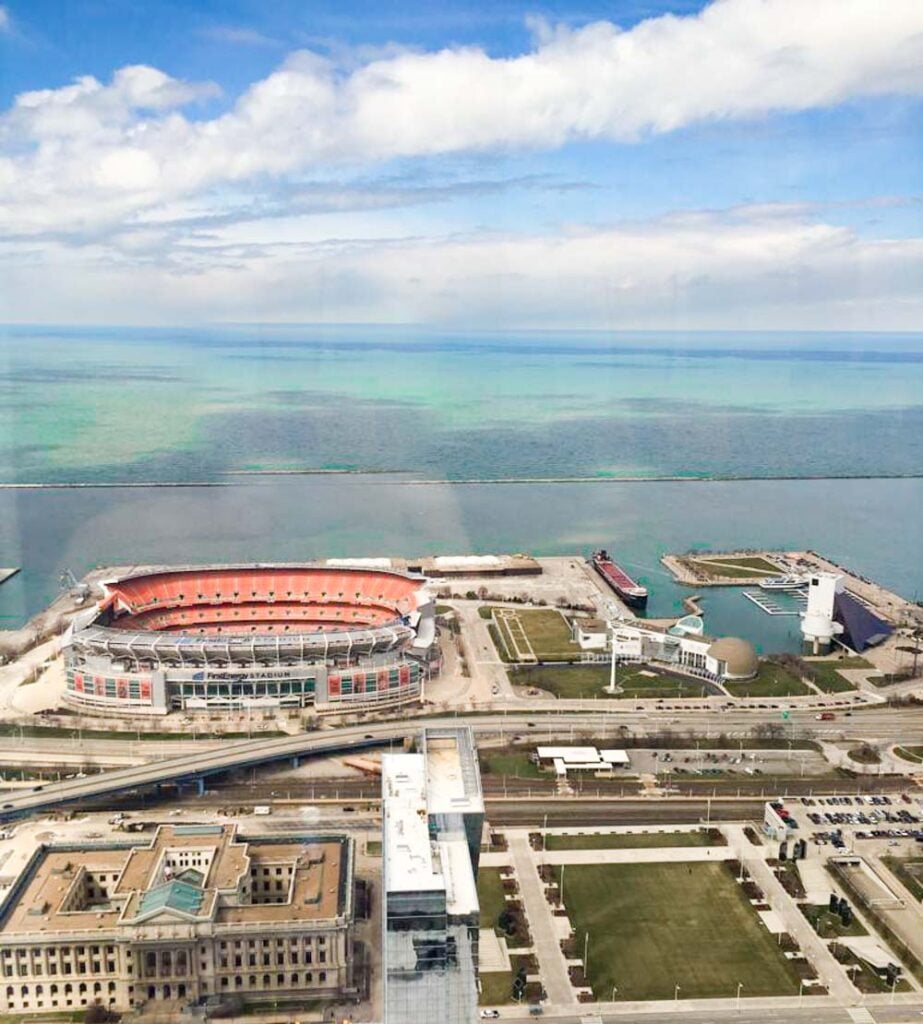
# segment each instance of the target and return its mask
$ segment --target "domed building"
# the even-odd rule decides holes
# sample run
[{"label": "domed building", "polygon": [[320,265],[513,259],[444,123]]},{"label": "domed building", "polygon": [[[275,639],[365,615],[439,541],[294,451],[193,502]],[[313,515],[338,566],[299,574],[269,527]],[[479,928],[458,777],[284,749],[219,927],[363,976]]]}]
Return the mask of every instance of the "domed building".
[{"label": "domed building", "polygon": [[709,666],[710,671],[723,679],[731,681],[749,679],[757,674],[759,667],[758,657],[752,645],[745,640],[735,637],[725,637],[714,641],[709,647],[706,654],[707,661],[714,663],[715,667]]},{"label": "domed building", "polygon": [[669,627],[641,620],[623,620],[613,623],[610,643],[617,658],[624,661],[661,663],[686,673],[718,683],[749,679],[758,674],[759,662],[753,646],[745,640],[735,637],[713,638],[702,633],[703,624],[700,616],[686,616]]}]

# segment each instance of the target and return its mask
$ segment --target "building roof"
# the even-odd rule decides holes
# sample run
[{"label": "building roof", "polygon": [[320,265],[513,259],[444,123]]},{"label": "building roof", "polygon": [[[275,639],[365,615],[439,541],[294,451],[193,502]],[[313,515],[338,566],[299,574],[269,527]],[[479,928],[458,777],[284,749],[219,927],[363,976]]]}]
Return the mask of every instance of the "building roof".
[{"label": "building roof", "polygon": [[484,807],[476,749],[470,729],[464,728],[426,729],[423,734],[425,765],[425,798],[429,814],[454,813],[483,813]]},{"label": "building roof", "polygon": [[729,677],[744,678],[755,675],[759,668],[759,660],[753,647],[748,641],[735,637],[725,637],[715,641],[708,647],[707,655],[726,664],[726,673]]},{"label": "building roof", "polygon": [[608,633],[609,627],[607,622],[598,618],[575,618],[574,622],[579,631],[586,634],[595,633]]},{"label": "building roof", "polygon": [[202,906],[205,895],[201,887],[175,879],[146,891],[140,898],[138,909],[138,916],[145,916],[165,908],[172,909],[191,916],[197,916]]},{"label": "building roof", "polygon": [[[280,924],[333,919],[346,912],[349,898],[348,874],[352,867],[346,838],[328,836],[238,838],[235,825],[201,830],[164,824],[153,837],[137,836],[135,843],[117,842],[102,846],[39,846],[0,908],[0,941],[11,934],[113,930],[121,924],[139,924],[162,913],[172,913],[222,923]],[[265,863],[289,865],[292,881],[284,903],[241,902],[243,885],[253,867]],[[105,888],[106,898],[87,896],[92,888]],[[105,875],[105,884],[95,887],[88,883]]]},{"label": "building roof", "polygon": [[860,652],[885,640],[893,631],[892,626],[876,615],[851,594],[841,591],[835,595],[834,610],[834,619],[843,625],[842,641],[852,650]]},{"label": "building roof", "polygon": [[435,859],[428,827],[426,795],[426,764],[423,754],[382,754],[384,886],[387,893],[437,891],[444,889],[445,883]]}]

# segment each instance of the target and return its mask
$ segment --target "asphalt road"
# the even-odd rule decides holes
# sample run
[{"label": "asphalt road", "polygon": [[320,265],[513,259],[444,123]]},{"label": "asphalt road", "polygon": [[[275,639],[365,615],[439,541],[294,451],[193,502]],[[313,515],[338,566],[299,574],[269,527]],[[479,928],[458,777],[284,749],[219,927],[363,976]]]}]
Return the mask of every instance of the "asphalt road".
[{"label": "asphalt road", "polygon": [[[64,803],[172,781],[199,778],[234,768],[257,766],[276,760],[359,749],[390,741],[400,742],[417,728],[470,724],[477,733],[547,737],[559,742],[571,732],[576,739],[587,735],[616,741],[621,729],[637,732],[659,732],[675,723],[666,714],[617,714],[607,708],[601,712],[578,712],[532,715],[520,713],[457,715],[340,727],[278,738],[226,742],[211,748],[87,777],[37,785],[31,790],[8,795],[0,808],[0,820],[49,809]],[[864,738],[886,736],[895,740],[923,733],[923,709],[913,708],[887,711],[871,710],[836,723],[838,732]],[[693,712],[682,715],[682,728],[708,735],[746,733],[760,721],[778,721],[780,716],[738,711],[719,714],[713,710],[707,713]],[[812,730],[818,724],[808,712],[793,712],[784,725],[793,731]]]}]

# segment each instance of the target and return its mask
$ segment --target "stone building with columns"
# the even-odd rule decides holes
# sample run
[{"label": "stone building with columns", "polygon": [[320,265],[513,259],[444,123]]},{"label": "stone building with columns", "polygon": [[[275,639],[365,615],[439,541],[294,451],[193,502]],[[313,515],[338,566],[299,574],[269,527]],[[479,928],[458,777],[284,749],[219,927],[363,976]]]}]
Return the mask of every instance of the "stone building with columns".
[{"label": "stone building with columns", "polygon": [[293,1003],[338,997],[350,991],[353,860],[352,840],[342,836],[238,836],[235,825],[163,825],[151,836],[79,846],[39,846],[17,878],[13,879],[0,908],[0,1006],[3,1012],[44,1014],[98,1005],[123,1011],[154,1001],[177,1006],[234,1001]]}]

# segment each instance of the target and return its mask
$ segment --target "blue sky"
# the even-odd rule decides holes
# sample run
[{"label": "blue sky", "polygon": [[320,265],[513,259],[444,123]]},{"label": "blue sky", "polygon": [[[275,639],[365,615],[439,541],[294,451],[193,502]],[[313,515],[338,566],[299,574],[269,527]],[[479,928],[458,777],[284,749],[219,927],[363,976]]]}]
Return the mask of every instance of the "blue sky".
[{"label": "blue sky", "polygon": [[923,4],[907,0],[723,0],[716,2],[508,3],[168,2],[146,5],[127,0],[11,0],[0,9],[0,211],[7,319],[26,322],[182,323],[233,320],[412,322],[487,327],[918,330],[923,309],[921,100],[923,96]]}]

